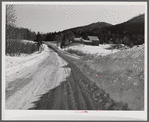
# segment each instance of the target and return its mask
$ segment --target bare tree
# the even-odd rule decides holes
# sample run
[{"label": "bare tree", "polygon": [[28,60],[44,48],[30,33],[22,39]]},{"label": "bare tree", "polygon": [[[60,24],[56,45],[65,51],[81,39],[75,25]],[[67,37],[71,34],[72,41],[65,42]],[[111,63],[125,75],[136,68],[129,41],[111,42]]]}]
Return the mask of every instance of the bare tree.
[{"label": "bare tree", "polygon": [[17,17],[15,9],[15,5],[14,5],[8,4],[10,5],[6,5],[6,25],[9,25],[16,26],[16,23]]}]

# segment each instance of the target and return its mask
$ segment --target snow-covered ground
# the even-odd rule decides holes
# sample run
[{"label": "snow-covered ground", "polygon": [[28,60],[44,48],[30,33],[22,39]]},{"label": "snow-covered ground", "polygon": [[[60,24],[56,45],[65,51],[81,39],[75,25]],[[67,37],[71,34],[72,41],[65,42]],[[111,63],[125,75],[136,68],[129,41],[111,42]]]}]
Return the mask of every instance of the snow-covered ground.
[{"label": "snow-covered ground", "polygon": [[22,42],[29,43],[35,43],[35,41],[30,41],[32,40],[28,41],[30,40],[21,40]]},{"label": "snow-covered ground", "polygon": [[11,57],[13,56],[5,56],[5,73],[6,79],[10,77],[12,75],[18,73],[22,70],[27,67],[29,67],[34,64],[38,62],[42,59],[46,58],[48,56],[48,52],[49,48],[48,49],[47,45],[44,44],[43,47],[44,45],[44,50],[41,52],[36,52],[32,54],[28,55],[17,56]]},{"label": "snow-covered ground", "polygon": [[[95,46],[80,44],[74,44],[76,43],[72,44],[71,45],[70,47],[69,45],[69,49],[78,50],[83,51],[85,53],[89,54],[93,54],[102,55],[103,56],[108,55],[112,53],[114,53],[119,51],[121,51],[117,49],[109,50],[111,49],[106,49],[112,46],[109,44],[103,44],[105,45],[101,44],[99,46]],[[60,47],[60,43],[58,47],[60,50],[67,50],[68,48],[67,46],[65,49],[61,49]],[[54,43],[50,43],[52,44],[56,46],[57,46],[57,44],[53,42]]]},{"label": "snow-covered ground", "polygon": [[77,45],[69,47],[69,49],[79,50],[85,52],[83,53],[92,54],[102,55],[106,55],[120,51],[116,49],[112,50],[105,49],[110,47],[110,45],[108,44],[105,45],[94,46],[86,45]]}]

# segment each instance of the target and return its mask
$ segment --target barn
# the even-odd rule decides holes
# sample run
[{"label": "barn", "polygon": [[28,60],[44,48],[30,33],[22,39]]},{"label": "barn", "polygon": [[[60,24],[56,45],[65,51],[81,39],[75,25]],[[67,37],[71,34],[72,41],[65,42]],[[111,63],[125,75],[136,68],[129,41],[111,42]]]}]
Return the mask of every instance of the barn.
[{"label": "barn", "polygon": [[88,36],[88,38],[91,42],[92,40],[92,45],[99,45],[99,40],[97,36]]}]

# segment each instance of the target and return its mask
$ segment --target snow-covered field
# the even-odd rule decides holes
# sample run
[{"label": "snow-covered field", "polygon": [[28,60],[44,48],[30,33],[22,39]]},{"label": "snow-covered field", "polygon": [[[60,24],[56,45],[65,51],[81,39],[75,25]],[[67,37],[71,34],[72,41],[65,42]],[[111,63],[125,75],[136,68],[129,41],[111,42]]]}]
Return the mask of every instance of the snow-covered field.
[{"label": "snow-covered field", "polygon": [[[114,53],[119,51],[121,51],[117,49],[109,50],[111,49],[106,49],[112,46],[109,44],[103,44],[105,45],[101,44],[99,46],[95,46],[80,44],[74,44],[76,43],[72,44],[69,46],[69,49],[78,50],[83,51],[85,53],[89,54],[93,54],[102,55],[103,56],[108,55],[112,53]],[[58,47],[60,50],[68,50],[68,47],[64,48],[66,49],[61,49],[60,47],[60,43]],[[57,46],[56,42],[54,43],[55,42],[50,43],[56,46]]]},{"label": "snow-covered field", "polygon": [[88,45],[80,45],[70,46],[69,49],[79,50],[85,52],[83,53],[92,54],[102,55],[106,55],[120,51],[116,49],[112,50],[105,49],[110,47],[110,44],[105,44],[107,45],[92,46]]},{"label": "snow-covered field", "polygon": [[36,63],[42,59],[46,58],[48,55],[48,53],[47,53],[49,49],[48,49],[47,45],[43,44],[44,48],[45,49],[41,52],[36,52],[32,54],[28,55],[16,56],[11,57],[13,56],[5,56],[5,73],[6,79],[10,77],[12,75],[18,73],[22,70],[27,67],[29,67],[35,63]]}]

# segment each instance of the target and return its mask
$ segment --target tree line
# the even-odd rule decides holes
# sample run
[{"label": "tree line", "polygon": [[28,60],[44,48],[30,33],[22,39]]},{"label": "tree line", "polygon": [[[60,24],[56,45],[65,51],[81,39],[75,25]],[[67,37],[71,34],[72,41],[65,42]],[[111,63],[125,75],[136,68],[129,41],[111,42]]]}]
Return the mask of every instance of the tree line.
[{"label": "tree line", "polygon": [[[124,44],[130,46],[143,44],[144,42],[144,32],[142,33],[136,33],[137,31],[133,33],[130,33],[126,31],[123,31],[123,33],[121,33],[117,31],[112,31],[109,29],[92,29],[94,30],[90,30],[82,31],[84,30],[75,31],[71,30],[63,32],[57,32],[59,33],[53,32],[55,33],[49,33],[42,35],[45,42],[46,41],[60,41],[61,43],[64,34],[68,33],[70,33],[70,35],[68,34],[66,35],[69,35],[65,37],[71,39],[68,41],[72,41],[75,37],[82,37],[83,39],[87,39],[87,36],[97,36],[99,38],[100,42],[100,44],[108,43],[119,44]],[[74,37],[73,38],[70,37],[70,36]]]},{"label": "tree line", "polygon": [[[102,28],[100,29],[96,29],[88,30],[82,31],[84,30],[68,30],[60,32],[43,33],[45,34],[40,33],[41,37],[39,38],[44,41],[57,41],[62,42],[64,34],[65,36],[66,34],[66,38],[70,41],[71,41],[76,37],[82,37],[83,39],[87,39],[87,36],[96,36],[99,38],[100,42],[100,44],[108,43],[119,44],[124,44],[130,46],[142,44],[144,43],[144,32],[140,32],[140,33],[136,31],[125,31],[121,32],[121,30],[119,29],[120,31],[116,31],[119,30],[116,28],[112,29],[106,28]],[[36,41],[37,34],[26,28],[21,28],[15,27],[11,25],[7,25],[6,28],[6,39],[19,39],[32,40]]]},{"label": "tree line", "polygon": [[31,31],[32,30],[30,30],[26,28],[21,28],[15,27],[11,25],[6,25],[6,39],[21,39],[28,40],[32,40],[36,39],[36,33]]}]

